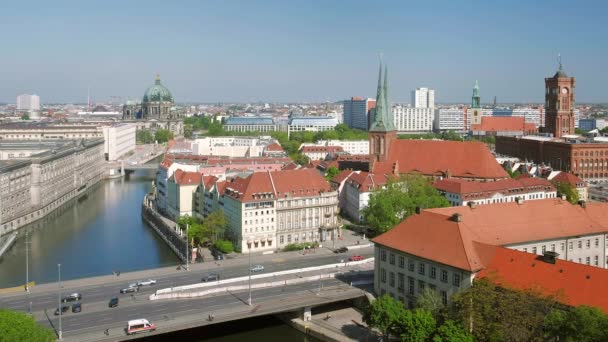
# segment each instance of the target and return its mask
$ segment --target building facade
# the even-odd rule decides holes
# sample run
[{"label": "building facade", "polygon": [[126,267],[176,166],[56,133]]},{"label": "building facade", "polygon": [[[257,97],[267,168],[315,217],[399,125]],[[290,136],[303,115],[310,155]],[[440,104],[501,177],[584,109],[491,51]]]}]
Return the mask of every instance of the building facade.
[{"label": "building facade", "polygon": [[435,108],[435,93],[434,89],[424,87],[420,87],[422,88],[417,88],[411,92],[411,105],[415,108]]},{"label": "building facade", "polygon": [[392,108],[394,123],[398,133],[424,133],[433,131],[434,111],[435,111],[434,107],[406,107],[401,105],[397,105]]},{"label": "building facade", "polygon": [[330,130],[333,130],[339,123],[337,119],[332,117],[324,116],[301,116],[297,117],[293,117],[289,119],[288,130],[288,136],[293,132],[318,132]]},{"label": "building facade", "polygon": [[267,117],[230,117],[225,120],[223,127],[226,131],[247,132],[271,132],[279,130],[273,118]]},{"label": "building facade", "polygon": [[17,110],[30,111],[39,111],[40,109],[40,97],[37,95],[22,94],[22,95],[17,96],[16,101]]},{"label": "building facade", "polygon": [[574,96],[575,78],[567,75],[563,69],[560,58],[558,70],[554,76],[550,78],[545,78],[545,98],[546,118],[545,131],[557,138],[566,135],[571,135],[575,133],[575,121],[573,109],[575,100]]},{"label": "building facade", "polygon": [[60,140],[83,139],[104,138],[103,131],[101,125],[91,124],[58,124],[11,122],[0,125],[0,139],[11,140]]},{"label": "building facade", "polygon": [[339,197],[343,202],[340,203],[340,207],[343,208],[344,214],[357,222],[362,222],[364,218],[362,212],[368,205],[372,193],[385,187],[389,179],[388,175],[382,174],[374,174],[361,171],[363,172],[352,173],[345,182]]},{"label": "building facade", "polygon": [[369,126],[370,113],[373,108],[375,108],[376,103],[377,102],[373,99],[358,97],[353,97],[349,100],[345,100],[343,103],[343,121],[349,128],[364,130],[368,130]]},{"label": "building facade", "polygon": [[136,126],[133,124],[118,124],[116,125],[103,127],[104,141],[104,151],[107,161],[114,161],[119,159],[131,152],[135,150],[136,144]]}]

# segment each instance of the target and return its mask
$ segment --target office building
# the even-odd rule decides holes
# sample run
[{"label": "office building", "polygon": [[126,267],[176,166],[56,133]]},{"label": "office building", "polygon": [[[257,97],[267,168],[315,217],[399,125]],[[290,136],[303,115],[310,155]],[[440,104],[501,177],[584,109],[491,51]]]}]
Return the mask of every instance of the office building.
[{"label": "office building", "polygon": [[349,100],[345,100],[343,104],[343,123],[351,128],[364,130],[368,130],[369,126],[369,122],[371,111],[376,106],[376,101],[373,99],[358,97],[353,97]]},{"label": "office building", "polygon": [[118,124],[110,126],[103,126],[104,144],[104,151],[107,161],[114,161],[120,159],[129,153],[135,150],[136,144],[136,126],[133,124]]},{"label": "office building", "polygon": [[417,108],[435,108],[435,93],[434,89],[422,87],[416,89],[411,92],[411,98],[412,96],[411,103],[412,107]]},{"label": "office building", "polygon": [[395,126],[399,134],[416,133],[422,133],[431,132],[433,129],[434,113],[435,109],[431,107],[408,107],[400,105],[395,105],[392,110]]},{"label": "office building", "polygon": [[22,95],[17,96],[16,100],[17,110],[30,111],[36,111],[40,110],[40,97],[37,95],[22,94]]}]

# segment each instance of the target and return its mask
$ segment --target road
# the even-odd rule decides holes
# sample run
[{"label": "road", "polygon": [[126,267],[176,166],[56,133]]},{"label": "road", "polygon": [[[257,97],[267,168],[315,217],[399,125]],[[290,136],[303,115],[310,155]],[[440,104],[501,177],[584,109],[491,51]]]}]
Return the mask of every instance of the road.
[{"label": "road", "polygon": [[[225,307],[237,303],[243,304],[242,299],[232,295],[219,295],[214,297],[188,300],[165,301],[149,301],[148,296],[158,289],[202,282],[201,277],[210,272],[219,273],[222,279],[247,276],[249,264],[246,256],[233,259],[222,261],[221,264],[211,262],[192,265],[190,271],[182,271],[170,268],[128,273],[117,276],[107,276],[74,280],[63,283],[62,296],[76,291],[82,294],[82,312],[76,314],[69,312],[62,317],[63,331],[67,334],[77,334],[81,331],[87,331],[90,327],[123,325],[126,320],[141,317],[162,317],[166,315],[173,316],[196,312],[202,304],[207,310],[215,305]],[[267,255],[257,255],[252,258],[252,264],[262,264],[265,268],[262,274],[291,269],[295,269],[336,263],[355,253],[366,257],[373,256],[373,249],[368,247],[344,254],[334,254],[322,248],[318,253],[303,255],[296,252]],[[36,319],[45,324],[57,324],[57,317],[53,315],[58,301],[57,283],[33,287],[29,296],[23,293],[0,294],[0,307],[28,312],[31,303],[31,311]],[[308,283],[288,286],[283,289],[262,289],[254,291],[256,298],[271,297],[279,292],[285,295],[285,288],[295,292],[310,290],[320,285]],[[150,277],[158,281],[156,285],[142,287],[140,291],[134,294],[120,294],[119,290],[140,279],[146,279]],[[108,300],[113,297],[118,297],[120,301],[119,308],[108,308]],[[337,280],[327,280],[325,286],[330,287],[345,283]],[[325,273],[336,272],[328,269]]]}]

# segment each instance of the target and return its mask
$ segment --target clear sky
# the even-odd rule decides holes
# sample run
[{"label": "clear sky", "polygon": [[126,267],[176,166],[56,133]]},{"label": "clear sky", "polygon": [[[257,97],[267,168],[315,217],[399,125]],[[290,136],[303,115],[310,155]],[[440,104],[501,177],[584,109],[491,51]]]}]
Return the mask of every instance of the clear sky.
[{"label": "clear sky", "polygon": [[24,1],[4,1],[0,8],[0,101],[12,103],[19,93],[37,93],[43,102],[86,102],[88,85],[94,100],[101,102],[112,96],[141,98],[157,72],[178,101],[209,102],[223,101],[246,102],[336,101],[353,96],[375,96],[378,56],[381,51],[389,67],[390,95],[392,101],[408,102],[411,89],[422,86],[435,87],[437,102],[469,102],[475,80],[479,80],[482,102],[491,102],[496,95],[499,102],[543,102],[544,77],[552,76],[557,67],[557,54],[561,52],[565,71],[577,78],[577,101],[582,102],[608,102],[608,21],[608,1],[561,0],[545,1],[519,0],[475,1],[369,1],[341,0],[145,1],[127,0],[81,1]]}]

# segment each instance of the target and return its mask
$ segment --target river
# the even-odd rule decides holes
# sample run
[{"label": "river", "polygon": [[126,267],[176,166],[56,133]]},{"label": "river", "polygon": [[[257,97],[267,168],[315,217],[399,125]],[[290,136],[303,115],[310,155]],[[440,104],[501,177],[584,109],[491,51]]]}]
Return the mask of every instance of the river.
[{"label": "river", "polygon": [[[179,260],[154,231],[143,223],[141,217],[141,205],[144,195],[151,190],[154,171],[148,170],[141,170],[127,176],[123,179],[104,180],[90,190],[86,197],[74,201],[63,209],[52,215],[20,230],[16,242],[0,261],[0,288],[24,285],[26,277],[26,241],[24,232],[28,231],[29,251],[29,280],[38,283],[57,282],[57,264],[61,264],[61,276],[63,280],[110,274],[114,271],[125,272],[179,264]],[[227,329],[223,327],[204,331],[194,330],[185,332],[180,341],[201,341],[210,339],[215,342],[239,341],[255,335],[255,340],[280,341],[287,339],[294,342],[313,340],[272,318],[267,317],[264,323],[259,320],[252,323],[242,322]]]}]

